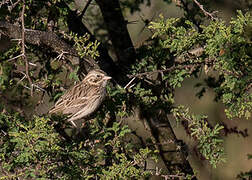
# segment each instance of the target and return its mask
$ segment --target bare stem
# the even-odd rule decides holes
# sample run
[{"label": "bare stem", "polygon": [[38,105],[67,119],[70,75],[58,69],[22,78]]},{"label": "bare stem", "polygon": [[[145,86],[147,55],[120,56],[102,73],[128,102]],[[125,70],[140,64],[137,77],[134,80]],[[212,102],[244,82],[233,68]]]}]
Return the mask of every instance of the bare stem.
[{"label": "bare stem", "polygon": [[[161,70],[156,70],[148,72],[139,73],[134,75],[128,75],[129,78],[138,77],[136,78],[141,78],[145,76],[152,75],[156,73],[170,72],[175,70],[178,69],[190,69],[192,70],[202,65],[202,63],[197,63],[197,64],[181,65],[177,66],[173,66],[169,68]],[[191,74],[191,71],[190,72]]]},{"label": "bare stem", "polygon": [[211,18],[212,20],[216,20],[216,18],[212,15],[217,12],[218,11],[216,11],[212,13],[207,12],[203,7],[204,6],[200,4],[197,0],[193,0],[203,12],[205,16],[207,16]]},{"label": "bare stem", "polygon": [[[7,60],[6,59],[7,62],[11,61],[20,57],[23,57],[25,55],[23,53],[19,55],[14,57]],[[4,59],[3,61],[5,61]]]},{"label": "bare stem", "polygon": [[9,8],[8,6],[8,9],[11,13],[12,9],[14,9],[15,8],[17,4],[19,4],[21,0],[19,0],[14,3],[14,4],[10,1],[12,4]]},{"label": "bare stem", "polygon": [[21,16],[22,30],[22,36],[21,40],[22,44],[22,52],[23,56],[22,56],[25,62],[26,66],[25,68],[26,76],[29,82],[31,89],[31,96],[33,96],[33,90],[32,81],[29,75],[29,63],[27,58],[25,54],[25,32],[24,21],[25,5],[25,0],[23,0],[23,4]]}]

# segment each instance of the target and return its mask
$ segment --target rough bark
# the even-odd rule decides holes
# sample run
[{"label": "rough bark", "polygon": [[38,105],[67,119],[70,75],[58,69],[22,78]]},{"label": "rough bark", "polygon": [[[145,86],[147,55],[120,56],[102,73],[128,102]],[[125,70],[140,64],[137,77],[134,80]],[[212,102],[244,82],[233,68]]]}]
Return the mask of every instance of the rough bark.
[{"label": "rough bark", "polygon": [[[97,57],[97,62],[101,69],[108,73],[111,76],[116,79],[117,79],[119,67],[115,64],[111,57],[109,56],[108,51],[104,46],[105,45],[101,44],[98,47],[99,55],[101,56]],[[77,16],[76,12],[71,10],[72,9],[68,9],[68,14],[67,19],[68,27],[70,31],[75,33],[79,35],[80,36],[82,36],[87,33],[88,34],[90,35],[90,41],[94,42],[96,39],[88,29],[83,23],[80,17]]]},{"label": "rough bark", "polygon": [[104,23],[106,24],[110,39],[112,43],[115,53],[117,57],[119,66],[124,68],[127,69],[136,61],[136,55],[135,50],[130,37],[129,33],[127,29],[127,24],[122,14],[122,11],[118,0],[96,0],[97,4],[98,4],[101,11],[104,19]]},{"label": "rough bark", "polygon": [[[50,31],[50,32],[41,31],[37,30],[25,29],[25,41],[26,43],[39,46],[43,45],[52,49],[52,51],[58,53],[67,52],[71,55],[74,56],[78,56],[77,51],[65,42],[59,38],[56,34]],[[18,26],[7,22],[5,21],[0,21],[0,33],[1,33],[7,36],[8,38],[13,39],[21,39],[21,34],[22,32],[21,27]]]},{"label": "rough bark", "polygon": [[[126,68],[126,71],[124,68],[123,72],[127,72],[127,68],[132,64],[136,62],[136,54],[130,37],[127,28],[118,0],[96,0],[102,13],[104,19],[104,23],[106,24],[110,39],[114,48],[118,61],[119,66]],[[152,125],[150,121],[150,117],[157,116],[158,118],[158,113],[152,114],[148,114],[148,112],[144,112],[142,118],[146,119],[153,137],[153,141],[158,144],[157,148],[160,152],[161,158],[165,164],[169,173],[176,173],[178,169],[179,171],[185,174],[193,174],[193,170],[190,165],[184,153],[181,151],[174,152],[170,152],[171,149],[176,148],[178,140],[174,133],[166,114],[159,118],[167,125],[164,127],[156,127]],[[172,141],[171,146],[162,145],[167,143],[168,141]],[[196,177],[193,178],[196,179]]]},{"label": "rough bark", "polygon": [[[162,109],[158,109],[153,111],[149,110],[147,111],[140,108],[140,114],[142,119],[144,119],[146,127],[150,132],[152,136],[151,138],[153,143],[154,143],[156,148],[159,152],[160,157],[165,165],[167,169],[169,174],[175,174],[178,172],[182,173],[186,176],[187,175],[193,175],[194,173],[192,168],[187,158],[188,154],[188,150],[186,145],[180,140],[178,140],[174,132],[166,113]],[[194,177],[191,179],[195,180],[198,178]]]},{"label": "rough bark", "polygon": [[[70,31],[75,33],[79,36],[82,36],[86,34],[86,33],[90,35],[90,41],[94,42],[96,39],[95,37],[89,30],[82,21],[83,14],[79,16],[77,15],[76,11],[70,9],[69,7],[64,1],[60,1],[57,5],[62,8],[66,9],[68,11],[67,16],[66,18],[69,30]],[[117,65],[115,64],[113,60],[108,53],[108,51],[105,46],[101,43],[100,44],[97,49],[99,52],[100,57],[97,57],[97,62],[100,68],[106,72],[111,76],[116,79],[118,74],[117,71],[119,69]],[[82,63],[83,61],[80,62],[80,66],[84,66]]]},{"label": "rough bark", "polygon": [[[123,79],[127,81],[127,77],[122,78],[122,73],[127,73],[127,69],[136,61],[136,54],[124,20],[118,0],[96,0],[101,10],[109,35],[117,57],[117,66],[108,54],[107,50],[102,46],[99,47],[99,51],[101,56],[99,61],[102,69],[114,75],[111,75],[117,79]],[[169,151],[175,146],[173,145],[169,147],[162,145],[171,140],[175,145],[178,141],[168,120],[165,114],[163,115],[161,120],[165,122],[166,127],[156,127],[150,124],[149,126],[155,140],[155,143],[159,144],[157,148],[160,152],[161,157],[170,173],[174,172],[175,170],[179,170],[182,172],[192,174],[192,169],[184,153],[180,151],[176,152],[177,159],[168,159],[173,155]],[[59,54],[63,52],[68,52],[69,54],[70,62],[72,57],[78,56],[77,51],[61,39],[54,33],[35,30],[29,30],[25,29],[25,42],[31,44],[39,46],[43,45],[50,48],[55,52]],[[73,32],[78,33],[78,35],[83,35],[88,32],[91,36],[91,40],[95,40],[95,38],[88,30],[74,11],[68,9],[69,14],[67,18],[69,29]],[[22,31],[20,27],[9,23],[5,21],[0,21],[0,32],[11,39],[21,39],[21,33]],[[147,112],[145,112],[146,116],[142,116],[149,122],[151,122]],[[181,165],[181,167],[172,168],[174,162]],[[165,152],[169,152],[168,156],[166,156]],[[121,84],[124,81],[117,81]],[[154,114],[158,117],[158,113]]]}]

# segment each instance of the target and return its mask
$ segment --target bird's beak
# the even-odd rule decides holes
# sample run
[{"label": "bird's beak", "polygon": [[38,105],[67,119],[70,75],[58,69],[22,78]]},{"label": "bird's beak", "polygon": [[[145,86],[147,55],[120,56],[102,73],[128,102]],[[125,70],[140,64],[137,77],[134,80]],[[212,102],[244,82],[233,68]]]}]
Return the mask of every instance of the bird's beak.
[{"label": "bird's beak", "polygon": [[103,79],[106,80],[112,79],[112,77],[108,76],[104,76]]}]

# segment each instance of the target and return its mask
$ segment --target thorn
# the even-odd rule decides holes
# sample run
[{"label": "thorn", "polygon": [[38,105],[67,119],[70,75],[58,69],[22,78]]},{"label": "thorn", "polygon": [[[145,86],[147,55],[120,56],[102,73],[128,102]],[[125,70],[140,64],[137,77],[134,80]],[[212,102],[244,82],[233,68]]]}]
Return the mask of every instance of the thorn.
[{"label": "thorn", "polygon": [[137,77],[133,77],[127,84],[124,88],[125,89],[127,89],[135,79]]},{"label": "thorn", "polygon": [[71,122],[73,126],[77,128],[76,124],[72,121],[69,122]]}]

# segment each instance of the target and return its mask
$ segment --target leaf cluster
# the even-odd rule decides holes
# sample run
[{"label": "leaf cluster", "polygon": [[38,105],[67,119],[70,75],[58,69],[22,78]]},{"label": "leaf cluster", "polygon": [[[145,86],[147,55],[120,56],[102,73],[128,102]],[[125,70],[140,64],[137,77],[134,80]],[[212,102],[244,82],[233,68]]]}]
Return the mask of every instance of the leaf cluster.
[{"label": "leaf cluster", "polygon": [[177,107],[179,108],[175,108],[171,111],[178,122],[185,121],[185,127],[189,135],[196,140],[198,144],[197,146],[199,151],[210,163],[214,168],[216,168],[218,163],[225,162],[225,160],[223,142],[223,141],[220,137],[220,133],[221,131],[224,127],[217,124],[213,127],[208,123],[207,118],[206,116],[194,115],[189,114],[189,109],[182,106]]},{"label": "leaf cluster", "polygon": [[[219,136],[223,127],[219,125],[211,126],[206,116],[202,116],[190,114],[188,109],[175,105],[174,91],[181,86],[186,78],[197,77],[205,73],[204,89],[212,89],[215,93],[216,101],[221,101],[226,107],[225,111],[228,118],[241,117],[250,118],[252,109],[251,80],[252,55],[251,50],[251,34],[252,18],[249,13],[245,14],[238,12],[237,18],[233,18],[229,25],[220,20],[213,21],[206,25],[199,26],[190,18],[174,18],[166,19],[161,15],[159,20],[149,24],[153,35],[146,43],[137,49],[138,60],[130,69],[130,77],[136,79],[128,89],[117,86],[109,86],[107,90],[109,95],[92,120],[88,121],[78,134],[81,137],[72,137],[68,135],[69,129],[67,123],[62,123],[64,118],[42,117],[34,116],[30,117],[16,112],[20,109],[35,107],[29,99],[30,85],[25,70],[25,64],[22,58],[10,59],[21,54],[20,44],[13,44],[9,50],[0,53],[0,96],[7,100],[0,102],[0,137],[0,164],[3,174],[2,179],[19,178],[48,179],[92,179],[96,178],[107,179],[137,179],[149,177],[153,172],[146,169],[146,164],[151,160],[157,158],[154,146],[148,147],[142,142],[134,142],[131,137],[135,135],[128,127],[118,123],[133,113],[135,108],[139,108],[145,117],[149,116],[153,119],[162,119],[161,112],[173,115],[179,122],[183,122],[187,134],[197,142],[197,148],[200,154],[214,167],[225,160],[224,156],[223,141]],[[69,61],[66,52],[58,54],[45,47],[40,48],[27,44],[26,49],[26,55],[30,63],[36,65],[30,66],[29,73],[36,91],[41,96],[39,101],[43,101],[44,94],[48,94],[54,101],[59,98],[64,90],[70,86],[69,80],[80,81],[82,67]],[[45,30],[48,22],[47,14],[55,16],[57,26],[55,28],[59,33],[60,29],[65,31],[63,38],[67,39],[68,43],[74,46],[81,60],[88,56],[94,59],[100,55],[97,50],[99,43],[96,41],[91,43],[88,35],[79,36],[73,33],[67,28],[66,19],[72,11],[63,6],[67,1],[55,0],[48,3],[41,1],[31,1],[27,2],[25,25],[27,28]],[[20,15],[22,3],[10,11],[4,11],[5,16],[10,16],[13,21]],[[124,1],[124,5],[130,7],[132,12],[140,9],[129,1]],[[201,90],[198,96],[203,96],[205,91]],[[18,102],[22,102],[22,106],[15,106]],[[147,1],[137,1],[138,5]],[[2,7],[9,6],[7,1]],[[14,107],[5,106],[13,103]]]},{"label": "leaf cluster", "polygon": [[[87,179],[99,177],[103,179],[114,178],[137,178],[150,176],[151,172],[145,170],[143,165],[149,157],[154,157],[153,151],[147,148],[137,148],[131,143],[125,141],[126,136],[131,132],[127,126],[121,127],[119,123],[114,123],[112,127],[108,128],[100,126],[99,132],[94,126],[89,125],[90,137],[69,142],[64,139],[55,130],[56,121],[52,122],[49,118],[41,117],[34,117],[33,120],[28,122],[23,118],[18,115],[13,116],[1,114],[0,119],[1,127],[6,126],[2,133],[1,145],[0,152],[1,166],[5,175],[0,177],[3,179],[14,178],[24,178],[55,179],[53,178],[70,179],[74,178],[81,179]],[[111,147],[110,154],[104,150],[105,147]],[[105,163],[106,159],[110,159],[112,163],[111,165]],[[119,171],[121,174],[116,173]]]},{"label": "leaf cluster", "polygon": [[[180,83],[185,77],[189,77],[198,73],[204,70],[206,74],[210,71],[209,75],[217,79],[223,79],[220,83],[213,88],[216,93],[217,100],[221,99],[226,106],[226,112],[229,118],[238,117],[244,117],[249,118],[251,109],[251,93],[248,92],[251,87],[252,68],[251,47],[251,42],[249,33],[252,20],[252,16],[248,13],[244,15],[239,10],[236,20],[234,17],[228,26],[223,21],[219,20],[211,22],[208,26],[201,26],[203,32],[198,32],[195,26],[190,21],[185,21],[183,26],[181,26],[182,19],[171,18],[166,20],[161,16],[159,22],[153,22],[149,27],[154,30],[153,38],[159,38],[159,45],[163,48],[173,53],[178,57],[174,63],[178,68],[182,65],[184,66],[184,70],[182,70],[167,72],[167,79],[171,76],[171,86],[176,87],[177,83],[180,87]],[[200,54],[193,54],[192,51],[199,47],[204,48]],[[170,67],[162,67],[164,71]]]}]

